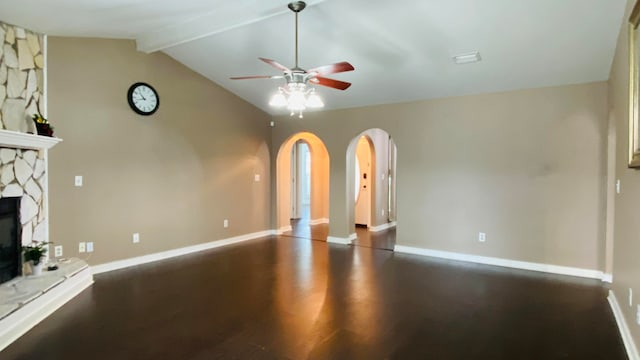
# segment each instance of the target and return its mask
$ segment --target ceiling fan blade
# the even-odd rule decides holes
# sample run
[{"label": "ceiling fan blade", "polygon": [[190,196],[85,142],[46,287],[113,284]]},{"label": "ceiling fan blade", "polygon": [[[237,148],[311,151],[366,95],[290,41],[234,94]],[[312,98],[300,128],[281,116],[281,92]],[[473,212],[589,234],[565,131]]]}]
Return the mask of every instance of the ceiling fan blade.
[{"label": "ceiling fan blade", "polygon": [[335,64],[320,66],[306,71],[309,73],[314,73],[318,75],[326,75],[343,72],[352,71],[355,69],[350,63],[346,62],[340,62]]},{"label": "ceiling fan blade", "polygon": [[266,76],[248,76],[234,77],[230,77],[231,80],[236,80],[255,79],[280,79],[284,77],[280,75],[273,76],[269,76],[265,75]]},{"label": "ceiling fan blade", "polygon": [[310,81],[316,84],[341,90],[345,90],[351,86],[353,84],[346,82],[342,81],[323,77],[316,77],[311,79],[310,80]]},{"label": "ceiling fan blade", "polygon": [[259,59],[264,62],[279,70],[287,72],[291,72],[291,70],[275,61],[270,59],[262,58],[260,57]]}]

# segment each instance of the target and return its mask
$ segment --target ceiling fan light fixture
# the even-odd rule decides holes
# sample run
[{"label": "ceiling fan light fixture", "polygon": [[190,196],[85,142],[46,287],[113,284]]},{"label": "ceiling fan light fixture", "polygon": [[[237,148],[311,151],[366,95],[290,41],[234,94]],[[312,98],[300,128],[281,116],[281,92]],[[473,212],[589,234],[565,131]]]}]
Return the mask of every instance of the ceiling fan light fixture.
[{"label": "ceiling fan light fixture", "polygon": [[312,90],[307,99],[307,107],[312,108],[322,108],[324,107],[324,103],[320,97]]},{"label": "ceiling fan light fixture", "polygon": [[274,94],[270,100],[269,105],[273,107],[284,107],[288,105],[287,99],[280,89],[276,94]]},{"label": "ceiling fan light fixture", "polygon": [[289,95],[287,108],[292,112],[297,112],[302,111],[306,109],[306,102],[307,102],[304,91],[297,90],[290,93]]}]

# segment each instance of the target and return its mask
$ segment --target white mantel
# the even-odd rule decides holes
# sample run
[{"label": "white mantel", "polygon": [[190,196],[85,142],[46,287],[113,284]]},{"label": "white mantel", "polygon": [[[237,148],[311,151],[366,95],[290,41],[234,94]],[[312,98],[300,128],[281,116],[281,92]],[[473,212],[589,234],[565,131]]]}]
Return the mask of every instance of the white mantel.
[{"label": "white mantel", "polygon": [[0,147],[16,148],[21,149],[33,149],[37,150],[44,149],[49,149],[63,140],[59,138],[37,135],[13,131],[7,130],[0,130]]}]

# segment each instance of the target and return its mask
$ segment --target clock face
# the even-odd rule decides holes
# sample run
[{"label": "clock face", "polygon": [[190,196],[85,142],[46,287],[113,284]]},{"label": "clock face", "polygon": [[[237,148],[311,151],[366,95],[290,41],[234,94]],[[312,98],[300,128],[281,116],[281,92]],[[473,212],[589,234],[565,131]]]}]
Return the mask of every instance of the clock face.
[{"label": "clock face", "polygon": [[159,98],[157,92],[149,85],[145,83],[135,83],[129,88],[128,95],[128,102],[132,109],[137,113],[143,115],[151,115],[158,109],[159,103]]}]

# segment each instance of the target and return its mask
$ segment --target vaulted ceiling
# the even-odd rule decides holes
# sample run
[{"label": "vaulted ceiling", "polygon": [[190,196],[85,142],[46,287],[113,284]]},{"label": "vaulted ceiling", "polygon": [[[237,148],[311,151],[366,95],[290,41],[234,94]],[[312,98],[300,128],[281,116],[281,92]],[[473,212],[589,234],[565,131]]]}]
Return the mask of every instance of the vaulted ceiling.
[{"label": "vaulted ceiling", "polygon": [[[409,0],[403,2],[387,0],[309,0],[307,8],[300,15],[300,66],[306,68],[347,60],[355,66],[356,71],[335,75],[337,79],[352,82],[353,86],[344,92],[322,87],[317,87],[328,108],[342,108],[517,89],[601,81],[608,78],[626,0]],[[148,52],[161,51],[269,113],[279,113],[268,107],[268,99],[284,80],[228,80],[231,75],[278,75],[278,71],[259,61],[258,56],[274,59],[287,66],[294,66],[294,16],[287,8],[287,0],[55,0],[3,0],[0,4],[0,20],[51,35],[135,39],[139,50]],[[455,65],[452,56],[478,50],[483,58],[479,63]]]}]

